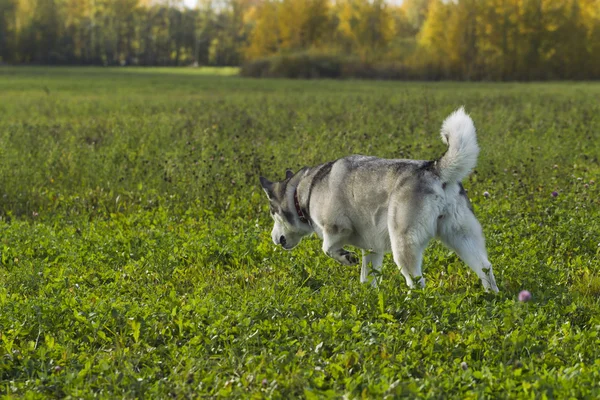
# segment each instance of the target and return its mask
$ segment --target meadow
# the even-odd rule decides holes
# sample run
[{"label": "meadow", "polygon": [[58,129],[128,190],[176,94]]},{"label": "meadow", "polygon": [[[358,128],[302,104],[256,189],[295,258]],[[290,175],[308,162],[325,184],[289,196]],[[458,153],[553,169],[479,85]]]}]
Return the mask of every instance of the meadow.
[{"label": "meadow", "polygon": [[[591,398],[600,396],[600,83],[454,83],[269,80],[241,78],[226,72],[180,69],[30,68],[0,67],[0,393],[3,398],[193,398],[197,397],[306,398]],[[435,159],[446,151],[438,132],[445,116],[463,104],[476,123],[481,151],[477,169],[464,183],[483,228],[500,293],[485,293],[478,279],[455,255],[434,241],[425,252],[426,289],[409,290],[390,256],[386,256],[379,290],[359,283],[359,267],[341,266],[322,253],[320,240],[312,236],[291,252],[274,247],[270,239],[271,221],[258,176],[282,180],[286,168],[298,169],[354,153],[393,158]],[[534,295],[529,303],[518,302],[518,293],[525,288]]]}]

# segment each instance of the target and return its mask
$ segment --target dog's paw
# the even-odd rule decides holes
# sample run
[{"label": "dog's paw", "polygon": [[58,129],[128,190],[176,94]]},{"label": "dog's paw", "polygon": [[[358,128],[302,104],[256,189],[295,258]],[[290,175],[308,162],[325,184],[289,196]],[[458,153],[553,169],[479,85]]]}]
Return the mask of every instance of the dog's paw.
[{"label": "dog's paw", "polygon": [[348,252],[342,256],[341,260],[342,264],[350,266],[358,264],[359,260],[357,256],[354,253]]}]

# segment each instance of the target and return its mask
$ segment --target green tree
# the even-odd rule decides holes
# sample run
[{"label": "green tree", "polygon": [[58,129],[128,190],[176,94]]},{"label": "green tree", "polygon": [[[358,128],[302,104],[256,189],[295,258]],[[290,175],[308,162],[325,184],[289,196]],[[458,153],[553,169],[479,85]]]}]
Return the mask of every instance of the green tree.
[{"label": "green tree", "polygon": [[16,29],[16,15],[17,7],[16,0],[0,0],[0,62],[5,62],[3,61],[11,62],[15,61],[15,56],[17,44]]}]

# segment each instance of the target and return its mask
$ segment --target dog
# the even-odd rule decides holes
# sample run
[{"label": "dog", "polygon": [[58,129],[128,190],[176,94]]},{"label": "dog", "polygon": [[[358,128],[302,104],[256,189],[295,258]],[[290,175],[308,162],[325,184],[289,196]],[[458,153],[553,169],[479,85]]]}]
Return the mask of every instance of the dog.
[{"label": "dog", "polygon": [[273,242],[287,250],[295,248],[305,236],[315,233],[323,240],[322,250],[330,257],[345,265],[356,265],[359,257],[343,248],[347,244],[362,249],[361,282],[377,286],[384,255],[392,251],[394,260],[410,288],[425,286],[425,280],[422,275],[422,259],[424,250],[431,239],[437,237],[460,257],[479,277],[486,291],[499,292],[491,265],[488,259],[482,230],[461,182],[469,175],[476,165],[479,150],[475,127],[471,118],[461,107],[446,118],[441,127],[441,139],[449,147],[442,157],[433,161],[398,159],[383,159],[371,156],[353,155],[312,167],[305,167],[295,173],[288,169],[284,181],[272,182],[261,176],[260,183],[269,200],[270,214],[274,221],[271,237]]}]

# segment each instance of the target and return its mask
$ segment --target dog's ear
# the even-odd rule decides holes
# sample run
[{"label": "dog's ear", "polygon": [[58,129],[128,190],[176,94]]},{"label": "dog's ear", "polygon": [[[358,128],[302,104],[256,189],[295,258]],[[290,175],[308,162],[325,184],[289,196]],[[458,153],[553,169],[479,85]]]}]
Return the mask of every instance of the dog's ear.
[{"label": "dog's ear", "polygon": [[270,199],[274,197],[273,194],[273,182],[272,182],[265,178],[261,176],[260,176],[259,180],[263,189],[267,195]]},{"label": "dog's ear", "polygon": [[294,172],[290,169],[286,169],[286,180],[289,179],[290,179],[294,176]]}]

